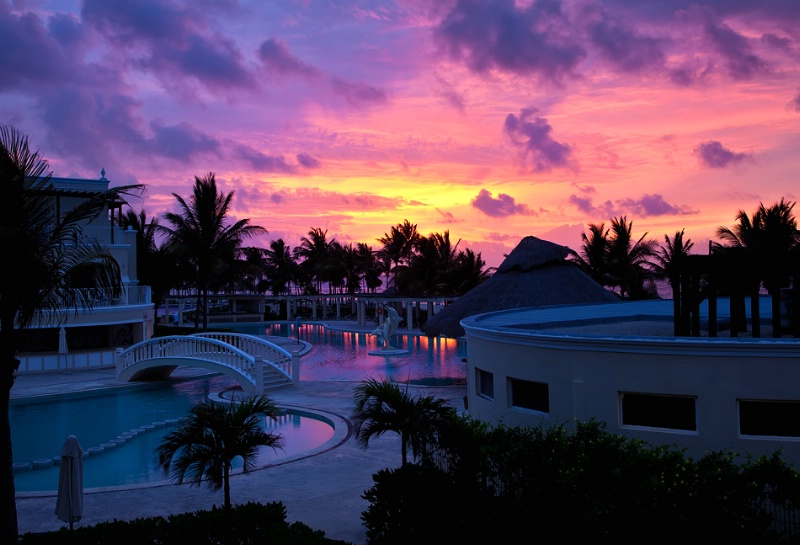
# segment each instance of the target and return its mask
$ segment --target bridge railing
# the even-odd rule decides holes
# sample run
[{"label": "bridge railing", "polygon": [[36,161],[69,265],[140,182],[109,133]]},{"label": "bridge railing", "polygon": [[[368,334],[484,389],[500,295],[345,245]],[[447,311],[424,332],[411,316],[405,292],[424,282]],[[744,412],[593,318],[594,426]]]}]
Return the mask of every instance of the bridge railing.
[{"label": "bridge railing", "polygon": [[245,334],[221,332],[203,332],[194,334],[190,336],[214,339],[235,347],[245,353],[255,357],[261,357],[265,364],[272,366],[296,384],[299,379],[299,357],[279,346],[264,339]]},{"label": "bridge railing", "polygon": [[169,336],[153,338],[136,344],[118,353],[117,364],[117,375],[128,367],[140,361],[159,358],[191,358],[207,360],[235,369],[255,383],[257,372],[255,362],[257,358],[235,346],[218,339],[192,335],[190,336]]}]

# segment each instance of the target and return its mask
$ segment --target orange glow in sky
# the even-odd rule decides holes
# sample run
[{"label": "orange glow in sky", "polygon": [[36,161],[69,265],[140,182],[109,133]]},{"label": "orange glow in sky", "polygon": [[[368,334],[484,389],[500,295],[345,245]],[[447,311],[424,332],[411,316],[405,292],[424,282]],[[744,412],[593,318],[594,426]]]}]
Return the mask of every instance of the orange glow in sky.
[{"label": "orange glow in sky", "polygon": [[732,226],[738,211],[797,197],[800,156],[800,2],[578,0],[548,1],[483,0],[334,2],[277,0],[204,3],[174,0],[41,0],[0,3],[0,121],[20,129],[50,162],[55,176],[98,177],[102,167],[113,184],[146,183],[147,196],[130,204],[154,217],[174,207],[173,192],[188,197],[194,178],[213,171],[223,191],[235,191],[233,215],[268,229],[263,245],[278,237],[294,248],[312,227],[327,230],[328,239],[381,246],[376,240],[404,219],[416,224],[421,235],[445,231],[496,267],[524,236],[533,235],[578,249],[585,226],[625,215],[634,224],[634,233],[659,240],[683,228],[701,252],[720,226]]}]

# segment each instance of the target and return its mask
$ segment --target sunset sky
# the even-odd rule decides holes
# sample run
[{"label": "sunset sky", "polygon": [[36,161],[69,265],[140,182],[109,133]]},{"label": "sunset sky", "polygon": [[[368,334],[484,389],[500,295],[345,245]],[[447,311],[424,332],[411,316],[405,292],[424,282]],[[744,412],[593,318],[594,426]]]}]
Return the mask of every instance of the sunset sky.
[{"label": "sunset sky", "polygon": [[235,191],[233,214],[269,230],[261,245],[282,237],[293,248],[311,228],[322,227],[330,239],[381,246],[376,239],[407,218],[424,235],[449,230],[452,241],[480,253],[489,266],[497,266],[523,236],[532,235],[579,249],[586,225],[625,215],[635,232],[660,241],[682,228],[704,254],[718,226],[732,226],[738,211],[798,198],[800,175],[800,0],[519,0],[400,0],[392,1],[240,0],[0,0],[0,121],[25,133],[50,163],[54,176],[98,178],[102,168],[113,185],[143,183],[148,193],[131,205],[153,217],[174,207],[174,193],[188,197],[195,177],[214,172],[223,191]]}]

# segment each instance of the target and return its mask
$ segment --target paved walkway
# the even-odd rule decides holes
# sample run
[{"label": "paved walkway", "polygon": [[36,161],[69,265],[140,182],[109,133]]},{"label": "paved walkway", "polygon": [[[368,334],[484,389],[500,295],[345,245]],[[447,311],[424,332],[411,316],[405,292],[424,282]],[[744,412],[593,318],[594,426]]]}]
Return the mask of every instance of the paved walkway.
[{"label": "paved walkway", "polygon": [[[360,495],[373,485],[372,475],[381,469],[400,466],[400,441],[393,433],[371,440],[368,450],[361,449],[352,437],[349,419],[352,408],[353,390],[359,383],[317,381],[274,392],[270,395],[277,404],[308,408],[327,413],[336,424],[335,438],[324,447],[305,457],[296,457],[245,475],[234,475],[231,484],[232,500],[236,503],[281,501],[286,506],[289,522],[298,521],[323,532],[327,537],[361,545],[366,544],[366,534],[360,518],[369,505]],[[222,491],[180,485],[166,484],[161,486],[123,489],[88,489],[84,497],[84,516],[76,527],[114,520],[130,520],[142,517],[161,516],[210,508],[223,503]],[[12,390],[12,398],[119,386],[113,369],[22,375]],[[66,525],[55,517],[55,494],[37,495],[17,493],[18,520],[20,533],[56,530]],[[410,394],[433,395],[447,399],[457,408],[462,408],[466,386],[438,387],[409,386]],[[334,323],[332,327],[355,330],[355,323]]]}]

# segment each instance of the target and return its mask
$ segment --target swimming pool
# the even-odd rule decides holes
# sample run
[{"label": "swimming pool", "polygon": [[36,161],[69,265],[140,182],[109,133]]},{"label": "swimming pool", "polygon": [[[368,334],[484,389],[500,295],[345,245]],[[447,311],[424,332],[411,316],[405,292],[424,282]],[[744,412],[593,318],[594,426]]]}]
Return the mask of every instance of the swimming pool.
[{"label": "swimming pool", "polygon": [[[388,356],[368,354],[380,348],[375,336],[362,332],[345,331],[314,324],[305,324],[300,327],[300,339],[311,344],[312,350],[300,358],[300,380],[347,381],[358,381],[368,378],[379,378],[383,376],[402,382],[431,385],[442,384],[464,383],[466,379],[466,364],[462,361],[466,356],[466,348],[463,342],[455,339],[420,335],[395,334],[389,343],[395,348],[408,350],[409,354]],[[296,327],[293,323],[236,323],[223,326],[238,332],[253,335],[267,335],[297,338]]]},{"label": "swimming pool", "polygon": [[[158,466],[155,451],[161,438],[186,416],[192,406],[207,399],[210,394],[234,386],[228,377],[214,376],[149,385],[142,385],[79,395],[53,396],[36,400],[13,400],[10,406],[10,415],[15,466],[15,487],[18,492],[51,491],[57,489],[60,468],[51,461],[58,460],[59,452],[68,435],[75,435],[84,451],[84,489],[161,483],[170,481]],[[284,439],[284,448],[276,451],[265,447],[259,451],[257,465],[262,466],[307,452],[328,442],[334,435],[333,422],[304,411],[290,410],[276,420],[264,419],[264,426],[270,433],[280,433]]]},{"label": "swimming pool", "polygon": [[[146,427],[147,431],[119,445],[84,458],[84,488],[145,485],[168,481],[155,462],[155,450],[160,439],[179,418],[186,416],[192,406],[207,399],[210,394],[234,386],[233,380],[221,375],[210,378],[170,381],[96,393],[52,396],[40,401],[13,400],[10,412],[14,463],[31,464],[31,469],[14,474],[17,492],[50,491],[57,489],[59,468],[55,466],[32,469],[35,463],[45,464],[57,456],[67,436],[74,433],[85,452],[105,444],[132,430]],[[355,381],[384,376],[402,382],[430,385],[461,383],[465,382],[465,347],[454,339],[398,334],[391,339],[391,346],[408,350],[409,354],[394,356],[370,355],[368,351],[378,349],[377,338],[366,333],[337,330],[314,324],[304,324],[300,329],[300,338],[312,344],[312,349],[300,359],[300,380]],[[283,450],[262,449],[259,465],[305,452],[329,441],[334,432],[329,422],[295,412],[283,418],[274,431],[284,435],[286,446]],[[224,326],[246,334],[296,337],[295,324],[239,323]]]}]

